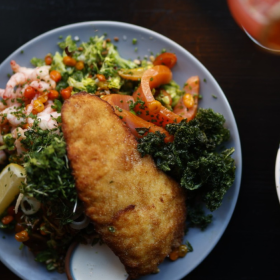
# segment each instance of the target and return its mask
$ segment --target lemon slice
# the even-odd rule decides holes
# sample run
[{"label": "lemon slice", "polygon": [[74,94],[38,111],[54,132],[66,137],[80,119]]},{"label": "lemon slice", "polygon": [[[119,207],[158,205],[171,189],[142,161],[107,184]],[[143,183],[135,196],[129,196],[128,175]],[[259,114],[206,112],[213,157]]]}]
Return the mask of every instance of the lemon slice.
[{"label": "lemon slice", "polygon": [[148,69],[141,67],[140,68],[132,69],[120,69],[118,72],[119,75],[124,79],[130,80],[137,81],[143,76],[143,73]]},{"label": "lemon slice", "polygon": [[24,181],[25,177],[25,169],[21,166],[17,164],[8,164],[2,171],[0,175],[0,216],[4,211],[11,203],[19,193],[19,188],[20,184]]}]

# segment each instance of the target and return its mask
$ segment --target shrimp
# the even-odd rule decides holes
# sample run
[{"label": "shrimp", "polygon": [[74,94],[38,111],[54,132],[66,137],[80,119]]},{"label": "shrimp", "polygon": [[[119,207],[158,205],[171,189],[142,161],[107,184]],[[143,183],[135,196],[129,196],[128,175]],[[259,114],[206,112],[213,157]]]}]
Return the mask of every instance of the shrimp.
[{"label": "shrimp", "polygon": [[17,64],[13,59],[10,63],[11,67],[12,70],[16,73],[18,72],[27,74],[28,75],[32,73],[34,69],[30,68],[22,67]]},{"label": "shrimp", "polygon": [[11,68],[17,73],[22,73],[26,75],[26,81],[32,82],[33,81],[38,80],[42,80],[46,82],[47,83],[49,83],[51,88],[55,88],[56,86],[56,82],[50,78],[49,72],[50,70],[50,66],[45,65],[45,66],[36,67],[35,69],[23,67],[19,66],[15,61],[11,61]]},{"label": "shrimp", "polygon": [[61,113],[55,112],[50,113],[46,112],[43,111],[36,116],[41,120],[39,124],[39,127],[44,130],[49,129],[53,129],[58,127],[58,124],[56,120],[60,115],[61,117]]},{"label": "shrimp", "polygon": [[4,151],[2,150],[0,150],[0,164],[4,164],[7,158],[7,157]]},{"label": "shrimp", "polygon": [[14,144],[16,148],[18,156],[19,155],[20,155],[24,152],[26,152],[26,150],[23,146],[21,142],[21,140],[26,138],[24,134],[24,132],[28,129],[23,130],[22,128],[18,127],[16,128],[12,131],[12,137],[16,139]]},{"label": "shrimp", "polygon": [[37,81],[32,81],[30,84],[30,86],[37,90],[37,91],[42,92],[48,91],[52,89],[52,88],[50,84],[43,81],[41,81],[35,80]]},{"label": "shrimp", "polygon": [[22,105],[18,103],[16,103],[12,106],[7,108],[1,112],[0,117],[1,119],[2,117],[6,118],[12,127],[16,127],[26,122],[26,118],[24,116],[23,112],[20,111],[19,108]]},{"label": "shrimp", "polygon": [[4,110],[7,106],[5,102],[3,101],[3,97],[5,90],[6,89],[0,89],[0,111]]},{"label": "shrimp", "polygon": [[37,80],[43,80],[47,82],[49,82],[50,77],[49,74],[50,66],[43,66],[39,67],[36,67],[28,76],[27,74],[28,80],[32,81]]},{"label": "shrimp", "polygon": [[45,107],[44,112],[47,113],[55,112],[55,110],[53,108],[54,102],[52,100],[48,100],[45,104]]},{"label": "shrimp", "polygon": [[[62,115],[61,114],[61,113],[56,112],[52,107],[54,103],[51,101],[47,101],[45,104],[45,109],[41,112],[37,114],[37,118],[40,119],[39,127],[44,130],[49,129],[57,128],[58,126],[58,124],[56,120],[55,119]],[[32,112],[33,108],[33,100],[28,106],[26,111],[26,115],[28,115]],[[34,122],[34,120],[33,118],[28,118],[26,122],[30,125],[28,126],[32,126]]]},{"label": "shrimp", "polygon": [[[18,97],[20,92],[14,91],[16,86],[21,86],[25,87],[24,84],[29,84],[31,83],[33,87],[39,91],[54,89],[56,86],[56,81],[52,80],[49,73],[50,69],[50,66],[41,66],[34,69],[30,68],[22,67],[12,60],[10,64],[12,69],[16,74],[12,75],[7,84],[4,92],[0,92],[0,96],[5,99],[9,99]],[[21,94],[24,91],[20,91]]]},{"label": "shrimp", "polygon": [[0,89],[0,96],[2,99],[5,91],[5,89]]},{"label": "shrimp", "polygon": [[[26,84],[22,87],[23,86],[18,86],[15,91],[14,91],[16,99],[18,97],[22,97],[23,95],[24,90],[27,86],[27,84]],[[7,99],[6,102],[7,100],[8,107],[13,106],[15,101],[14,99]]]},{"label": "shrimp", "polygon": [[[25,115],[28,116],[31,114],[34,107],[34,100],[32,100],[30,104],[28,104],[26,108]],[[27,123],[31,128],[34,122],[34,119],[29,117],[27,119]]]},{"label": "shrimp", "polygon": [[8,82],[6,86],[5,92],[3,94],[3,98],[6,99],[16,98],[17,96],[17,92],[16,94],[15,88],[16,86],[20,86],[26,83],[27,80],[25,74],[19,72],[13,75],[12,75]]}]

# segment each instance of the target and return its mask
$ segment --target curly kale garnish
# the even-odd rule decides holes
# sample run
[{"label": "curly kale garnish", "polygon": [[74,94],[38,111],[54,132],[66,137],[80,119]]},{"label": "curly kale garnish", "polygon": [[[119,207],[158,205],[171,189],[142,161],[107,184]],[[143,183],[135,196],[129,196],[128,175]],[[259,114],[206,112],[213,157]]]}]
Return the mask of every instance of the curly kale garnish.
[{"label": "curly kale garnish", "polygon": [[41,129],[39,125],[40,119],[35,119],[32,128],[25,132],[25,138],[21,142],[28,152],[24,153],[24,166],[26,170],[26,182],[21,187],[21,192],[29,196],[33,196],[49,207],[48,211],[50,214],[54,214],[61,219],[62,224],[70,222],[74,206],[77,200],[77,197],[74,180],[70,170],[66,153],[66,144],[62,133],[59,128],[48,130]]},{"label": "curly kale garnish", "polygon": [[212,221],[213,215],[211,214],[205,214],[205,213],[201,205],[195,204],[197,205],[190,205],[187,207],[187,211],[189,226],[192,227],[198,227],[202,229],[200,230],[204,230]]},{"label": "curly kale garnish", "polygon": [[[225,119],[221,114],[215,112],[211,109],[199,109],[196,118],[189,122],[183,121],[178,124],[170,124],[166,126],[166,130],[175,137],[172,143],[164,143],[165,135],[158,132],[154,133],[149,133],[141,139],[139,139],[138,150],[143,157],[148,154],[153,157],[158,168],[166,172],[180,183],[180,185],[188,190],[188,195],[192,197],[193,201],[197,201],[197,198],[204,202],[206,206],[210,211],[214,211],[221,205],[223,197],[234,181],[235,177],[235,167],[234,160],[230,157],[234,151],[234,148],[219,151],[221,144],[230,139],[230,131],[224,127]],[[195,213],[199,213],[205,221],[209,221],[209,218],[200,212],[195,211]],[[201,227],[204,227],[201,221]]]}]

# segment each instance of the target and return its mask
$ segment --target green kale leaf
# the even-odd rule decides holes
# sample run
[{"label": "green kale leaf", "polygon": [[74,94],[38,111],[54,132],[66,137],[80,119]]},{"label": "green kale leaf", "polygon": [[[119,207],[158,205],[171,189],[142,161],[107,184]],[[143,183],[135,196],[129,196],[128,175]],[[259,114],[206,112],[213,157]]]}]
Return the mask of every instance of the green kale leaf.
[{"label": "green kale leaf", "polygon": [[166,126],[166,130],[175,137],[172,143],[164,143],[165,135],[158,132],[154,133],[149,133],[138,141],[138,150],[143,157],[148,154],[153,157],[158,168],[166,172],[181,184],[180,185],[188,190],[188,194],[192,193],[192,196],[195,201],[198,196],[210,211],[214,211],[221,205],[224,195],[233,183],[235,178],[235,166],[234,161],[231,157],[235,148],[221,150],[221,144],[230,139],[230,131],[224,127],[225,121],[224,117],[220,114],[215,112],[211,109],[199,109],[196,118],[189,122],[183,121],[179,123],[170,124]]},{"label": "green kale leaf", "polygon": [[198,205],[194,206],[188,206],[187,210],[188,216],[188,222],[190,227],[198,227],[202,230],[206,229],[207,226],[211,223],[213,218],[212,214],[210,214],[206,215],[201,205]]}]

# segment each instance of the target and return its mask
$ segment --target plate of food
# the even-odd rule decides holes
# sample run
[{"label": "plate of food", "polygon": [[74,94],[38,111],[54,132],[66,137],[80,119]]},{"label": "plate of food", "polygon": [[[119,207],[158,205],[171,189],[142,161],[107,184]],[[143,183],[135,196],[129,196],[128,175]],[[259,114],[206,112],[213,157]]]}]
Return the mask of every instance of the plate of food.
[{"label": "plate of food", "polygon": [[[169,39],[148,29],[120,22],[100,21],[73,24],[50,31],[30,41],[11,54],[0,66],[1,165],[0,184],[0,233],[0,260],[22,279],[90,279],[96,270],[111,271],[118,261],[122,270],[122,277],[133,279],[177,280],[182,278],[195,268],[211,251],[224,233],[235,208],[241,182],[242,160],[239,135],[234,116],[225,95],[209,71],[185,49]],[[112,275],[107,279],[116,279]]]}]

